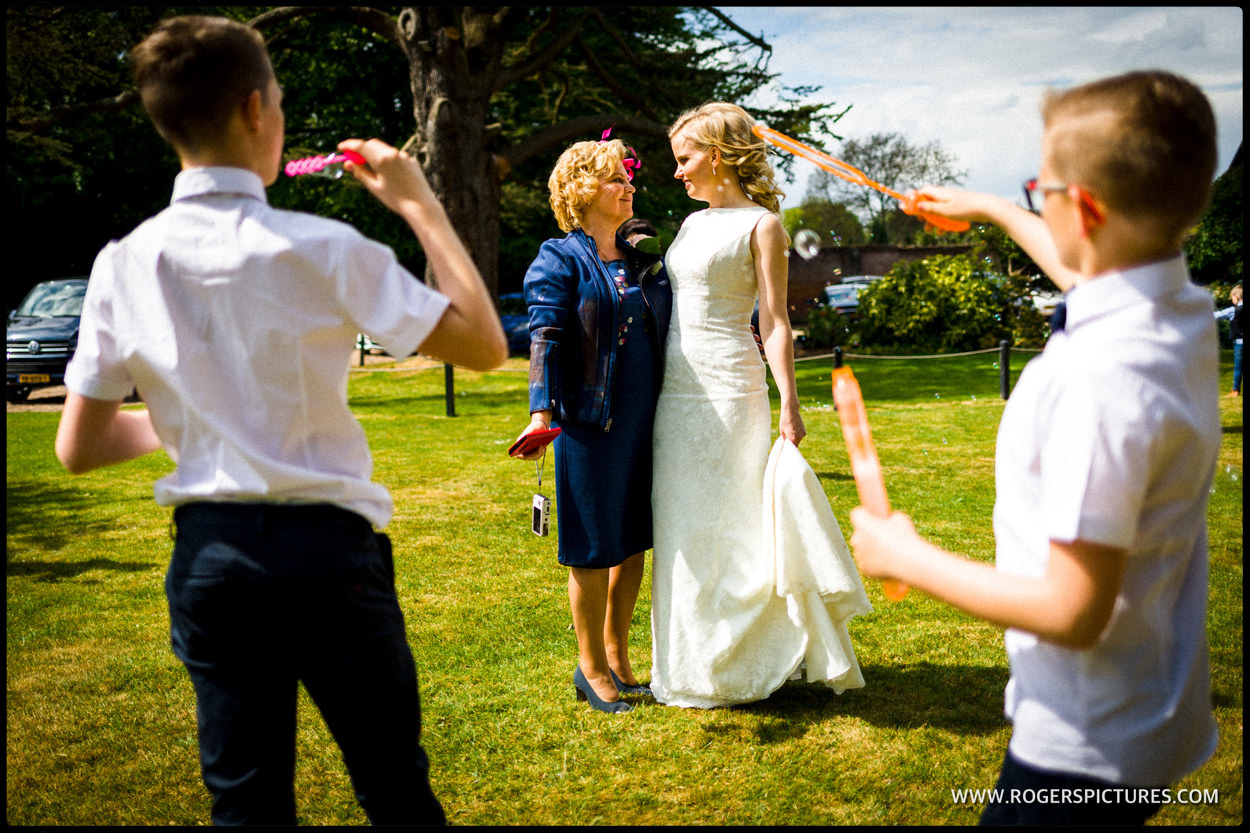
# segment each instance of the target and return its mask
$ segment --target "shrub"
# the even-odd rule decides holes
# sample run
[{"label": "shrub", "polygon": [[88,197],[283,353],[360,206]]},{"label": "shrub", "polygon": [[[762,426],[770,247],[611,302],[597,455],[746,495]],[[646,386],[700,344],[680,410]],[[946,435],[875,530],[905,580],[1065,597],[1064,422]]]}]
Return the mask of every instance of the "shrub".
[{"label": "shrub", "polygon": [[851,338],[851,320],[830,306],[821,304],[810,308],[804,327],[805,338],[804,345],[809,348],[822,349],[848,345]]},{"label": "shrub", "polygon": [[862,344],[878,348],[904,348],[926,353],[954,352],[993,348],[1005,339],[1018,346],[1036,346],[1043,337],[1043,321],[1029,300],[1026,281],[992,274],[981,262],[965,255],[932,257],[921,261],[900,261],[882,280],[874,282],[860,294],[858,329]]}]

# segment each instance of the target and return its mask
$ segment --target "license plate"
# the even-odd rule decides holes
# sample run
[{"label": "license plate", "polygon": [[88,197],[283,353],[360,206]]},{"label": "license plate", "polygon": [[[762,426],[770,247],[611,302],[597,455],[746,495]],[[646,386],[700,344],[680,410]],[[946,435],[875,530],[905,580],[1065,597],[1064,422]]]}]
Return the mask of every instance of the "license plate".
[{"label": "license plate", "polygon": [[50,383],[50,376],[47,374],[19,374],[18,382],[24,384]]}]

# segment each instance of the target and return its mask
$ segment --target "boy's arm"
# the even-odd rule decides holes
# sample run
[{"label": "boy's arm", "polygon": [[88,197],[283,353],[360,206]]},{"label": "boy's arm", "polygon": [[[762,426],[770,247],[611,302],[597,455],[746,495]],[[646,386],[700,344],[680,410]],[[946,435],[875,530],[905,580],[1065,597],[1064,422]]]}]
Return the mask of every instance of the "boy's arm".
[{"label": "boy's arm", "polygon": [[130,460],[161,449],[161,444],[152,425],[149,411],[120,411],[121,401],[108,401],[90,398],[68,392],[55,442],[56,456],[71,474],[81,474],[100,467]]},{"label": "boy's arm", "polygon": [[1110,619],[1121,584],[1126,555],[1124,550],[1078,541],[1067,543],[1051,541],[1046,575],[1039,577],[1004,574],[987,563],[977,562],[949,553],[918,536],[908,516],[898,512],[883,520],[858,507],[850,512],[855,531],[850,540],[858,566],[868,576],[898,580],[993,624],[1033,633],[1043,640],[1069,648],[1084,649],[1094,646]]},{"label": "boy's arm", "polygon": [[1080,276],[1079,272],[1064,265],[1049,230],[1041,217],[1005,199],[987,194],[945,187],[932,186],[921,189],[922,198],[916,203],[919,210],[976,223],[988,222],[997,225],[1016,241],[1060,290],[1065,292],[1075,284]]},{"label": "boy's arm", "polygon": [[422,352],[470,369],[489,370],[503,363],[507,357],[507,344],[498,314],[478,270],[415,159],[378,140],[346,140],[338,148],[355,151],[367,159],[368,167],[352,166],[351,170],[358,180],[384,204],[401,216],[416,233],[437,280],[437,289],[452,302],[433,331],[420,346]]}]

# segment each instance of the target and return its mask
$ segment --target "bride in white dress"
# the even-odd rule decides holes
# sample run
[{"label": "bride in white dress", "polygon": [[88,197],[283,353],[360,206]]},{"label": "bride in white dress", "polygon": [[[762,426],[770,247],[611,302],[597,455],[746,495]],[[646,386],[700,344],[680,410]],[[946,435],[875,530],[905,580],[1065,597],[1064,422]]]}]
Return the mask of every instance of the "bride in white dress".
[{"label": "bride in white dress", "polygon": [[[662,388],[655,416],[653,493],[654,541],[652,608],[653,664],[650,686],[659,703],[708,708],[762,700],[805,669],[808,681],[823,682],[838,693],[865,685],[845,626],[852,617],[872,610],[824,491],[796,448],[806,433],[798,403],[786,293],[788,240],[777,215],[779,192],[749,114],[734,105],[714,101],[682,115],[669,132],[677,167],[675,174],[692,198],[710,205],[687,218],[665,257],[674,293]],[[749,324],[758,295],[760,338],[780,394],[779,439],[770,453],[771,417],[766,370]]]}]

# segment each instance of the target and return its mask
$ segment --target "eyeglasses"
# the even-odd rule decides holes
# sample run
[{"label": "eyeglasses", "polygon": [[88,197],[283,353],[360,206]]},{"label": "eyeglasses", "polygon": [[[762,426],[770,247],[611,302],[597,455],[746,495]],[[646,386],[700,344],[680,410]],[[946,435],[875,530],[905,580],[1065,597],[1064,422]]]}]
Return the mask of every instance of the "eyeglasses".
[{"label": "eyeglasses", "polygon": [[1030,211],[1040,214],[1042,205],[1044,205],[1044,196],[1042,203],[1035,207],[1033,197],[1034,192],[1068,192],[1072,186],[1060,183],[1052,184],[1041,183],[1036,177],[1024,182],[1023,187],[1027,206]]},{"label": "eyeglasses", "polygon": [[1073,199],[1077,201],[1086,208],[1097,222],[1101,223],[1104,218],[1103,212],[1096,203],[1092,195],[1085,189],[1077,185],[1060,183],[1041,183],[1036,177],[1024,183],[1023,188],[1028,208],[1032,212],[1040,214],[1044,199],[1042,205],[1034,206],[1033,192],[1065,192]]}]

